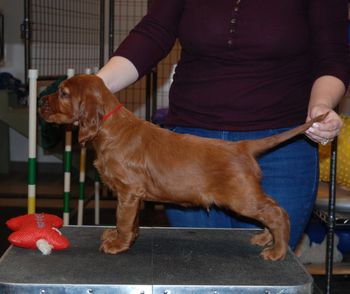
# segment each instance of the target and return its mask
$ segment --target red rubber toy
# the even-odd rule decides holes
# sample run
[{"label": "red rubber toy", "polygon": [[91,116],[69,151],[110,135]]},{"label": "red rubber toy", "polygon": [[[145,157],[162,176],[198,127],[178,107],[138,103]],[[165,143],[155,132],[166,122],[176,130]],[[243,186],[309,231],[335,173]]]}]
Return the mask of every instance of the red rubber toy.
[{"label": "red rubber toy", "polygon": [[14,231],[8,238],[9,242],[14,245],[19,247],[33,249],[38,249],[45,255],[50,254],[52,249],[57,250],[62,250],[69,247],[69,242],[67,238],[61,234],[58,228],[62,227],[63,223],[62,219],[54,215],[42,213],[40,214],[29,214],[16,217],[9,220],[5,223],[9,228]]}]

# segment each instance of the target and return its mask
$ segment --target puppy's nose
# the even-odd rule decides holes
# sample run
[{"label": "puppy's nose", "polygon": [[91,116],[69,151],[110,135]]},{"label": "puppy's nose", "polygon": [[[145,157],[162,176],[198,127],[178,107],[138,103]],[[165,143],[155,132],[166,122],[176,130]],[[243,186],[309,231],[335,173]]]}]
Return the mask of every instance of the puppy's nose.
[{"label": "puppy's nose", "polygon": [[37,106],[40,107],[46,106],[44,105],[47,104],[47,99],[44,99],[44,97],[40,97],[37,102]]}]

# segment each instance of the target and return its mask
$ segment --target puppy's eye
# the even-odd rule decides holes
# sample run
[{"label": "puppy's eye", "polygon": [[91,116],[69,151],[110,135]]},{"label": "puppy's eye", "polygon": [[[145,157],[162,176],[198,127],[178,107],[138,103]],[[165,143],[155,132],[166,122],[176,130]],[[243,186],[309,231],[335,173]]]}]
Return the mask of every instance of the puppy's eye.
[{"label": "puppy's eye", "polygon": [[62,98],[67,98],[69,94],[68,93],[66,90],[67,89],[61,89],[60,87],[59,92],[59,97]]}]

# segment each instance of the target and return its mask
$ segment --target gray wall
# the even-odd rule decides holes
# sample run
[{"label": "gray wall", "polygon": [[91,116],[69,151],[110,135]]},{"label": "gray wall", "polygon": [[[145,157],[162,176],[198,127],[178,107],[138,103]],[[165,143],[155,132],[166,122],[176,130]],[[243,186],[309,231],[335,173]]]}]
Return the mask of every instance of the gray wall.
[{"label": "gray wall", "polygon": [[4,15],[5,39],[5,58],[3,62],[0,66],[0,72],[9,72],[15,76],[23,81],[24,77],[24,46],[20,36],[20,25],[23,20],[24,9],[23,8],[23,0],[0,0],[0,9]]},{"label": "gray wall", "polygon": [[[20,26],[23,21],[24,16],[24,5],[22,0],[0,0],[0,9],[4,15],[5,47],[5,56],[4,60],[0,65],[0,72],[9,72],[15,77],[23,81],[24,81],[24,44],[21,39],[20,32]],[[28,155],[28,140],[23,136],[14,130],[10,128],[10,161],[27,161]],[[43,150],[38,147],[38,161],[43,162],[61,162],[55,158],[56,157],[44,155]]]}]

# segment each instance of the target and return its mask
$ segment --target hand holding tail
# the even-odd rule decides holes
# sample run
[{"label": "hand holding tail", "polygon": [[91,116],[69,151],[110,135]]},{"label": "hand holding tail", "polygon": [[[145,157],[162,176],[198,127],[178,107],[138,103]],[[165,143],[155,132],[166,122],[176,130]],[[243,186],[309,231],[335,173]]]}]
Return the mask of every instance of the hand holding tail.
[{"label": "hand holding tail", "polygon": [[336,112],[325,105],[317,105],[311,110],[308,116],[307,121],[309,121],[313,118],[317,117],[319,115],[324,113],[328,113],[324,120],[319,122],[314,122],[309,129],[305,132],[306,136],[310,138],[313,141],[324,145],[334,140],[335,137],[339,135],[340,129],[342,128],[343,124],[342,120]]}]

